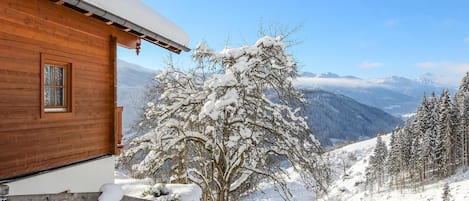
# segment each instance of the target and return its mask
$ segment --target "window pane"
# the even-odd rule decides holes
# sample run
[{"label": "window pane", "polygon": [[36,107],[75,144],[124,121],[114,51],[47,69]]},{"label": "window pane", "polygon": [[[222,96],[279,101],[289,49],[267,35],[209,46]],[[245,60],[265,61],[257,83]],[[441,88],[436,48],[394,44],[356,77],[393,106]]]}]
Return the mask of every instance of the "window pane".
[{"label": "window pane", "polygon": [[45,84],[48,85],[52,85],[53,83],[53,66],[48,64],[45,64],[44,71],[44,76]]},{"label": "window pane", "polygon": [[54,88],[52,87],[45,87],[44,92],[44,98],[45,106],[53,106],[54,104]]},{"label": "window pane", "polygon": [[55,72],[56,70],[55,75],[56,85],[61,86],[63,86],[63,73],[64,69],[61,67],[55,67]]},{"label": "window pane", "polygon": [[64,100],[63,92],[63,88],[56,88],[56,104],[54,105],[59,106],[64,106],[64,102],[63,98]]}]

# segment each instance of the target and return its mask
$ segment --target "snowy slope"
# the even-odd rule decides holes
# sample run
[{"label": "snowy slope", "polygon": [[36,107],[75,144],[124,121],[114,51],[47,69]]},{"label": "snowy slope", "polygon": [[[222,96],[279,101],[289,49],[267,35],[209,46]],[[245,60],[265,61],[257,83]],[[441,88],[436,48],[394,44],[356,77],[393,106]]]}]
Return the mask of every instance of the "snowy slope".
[{"label": "snowy slope", "polygon": [[[293,200],[300,201],[305,201],[314,200],[315,196],[315,193],[311,191],[306,188],[304,182],[303,183],[300,176],[293,168],[285,169],[289,176],[286,180],[288,188],[290,189],[293,196]],[[282,201],[284,200],[278,190],[276,189],[274,184],[270,182],[264,182],[259,185],[257,190],[251,194],[242,196],[241,200],[246,201]]]},{"label": "snowy slope", "polygon": [[[368,164],[368,158],[372,153],[376,142],[376,138],[352,144],[329,152],[330,159],[334,171],[333,176],[334,181],[329,189],[329,194],[320,200],[346,200],[350,201],[373,200],[391,200],[402,201],[433,200],[437,201],[441,200],[444,184],[448,183],[450,187],[450,191],[455,201],[469,200],[469,171],[459,173],[454,176],[432,184],[424,185],[424,191],[420,190],[416,191],[412,188],[403,190],[391,188],[388,186],[381,187],[380,192],[373,191],[372,193],[365,190],[365,169]],[[391,135],[385,135],[382,139],[388,143]],[[344,175],[344,163],[345,165],[346,175]]]},{"label": "snowy slope", "polygon": [[[461,172],[453,176],[438,182],[425,185],[423,190],[416,191],[412,188],[403,189],[403,190],[391,188],[388,186],[383,186],[378,193],[376,189],[372,192],[365,190],[364,181],[365,183],[365,169],[368,164],[368,159],[372,153],[376,143],[376,138],[367,140],[348,145],[338,149],[333,150],[327,153],[331,164],[333,181],[328,190],[328,194],[318,199],[321,201],[414,201],[440,201],[443,193],[443,186],[448,182],[450,189],[450,193],[453,201],[464,201],[469,200],[469,170],[465,172]],[[286,170],[289,174],[288,185],[296,201],[315,200],[315,193],[305,188],[303,183],[297,173],[290,168]],[[274,184],[270,183],[262,183],[258,186],[258,190],[242,199],[245,201],[255,201],[259,200],[268,201],[281,201],[282,197],[275,189]],[[382,140],[389,143],[390,135],[385,135]],[[344,165],[346,174],[344,176]]]}]

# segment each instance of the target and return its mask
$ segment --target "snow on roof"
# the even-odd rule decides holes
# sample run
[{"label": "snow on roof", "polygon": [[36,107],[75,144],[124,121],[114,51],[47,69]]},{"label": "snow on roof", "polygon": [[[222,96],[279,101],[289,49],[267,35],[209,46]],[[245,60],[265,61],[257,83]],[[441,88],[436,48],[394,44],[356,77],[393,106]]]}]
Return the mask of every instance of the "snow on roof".
[{"label": "snow on roof", "polygon": [[82,1],[94,6],[107,12],[117,16],[126,20],[134,24],[138,25],[147,30],[165,38],[171,40],[166,42],[172,42],[176,43],[180,46],[186,51],[188,51],[189,36],[179,27],[139,0],[82,0]]}]

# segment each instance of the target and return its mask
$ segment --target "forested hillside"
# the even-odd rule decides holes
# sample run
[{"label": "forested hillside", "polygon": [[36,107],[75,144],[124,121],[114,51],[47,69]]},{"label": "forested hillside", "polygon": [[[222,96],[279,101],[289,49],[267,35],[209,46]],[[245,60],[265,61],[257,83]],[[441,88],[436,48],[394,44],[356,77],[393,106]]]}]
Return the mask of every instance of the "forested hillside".
[{"label": "forested hillside", "polygon": [[415,117],[406,121],[404,127],[395,129],[391,134],[389,149],[385,144],[378,142],[373,155],[369,161],[369,166],[367,170],[367,182],[371,187],[375,186],[379,187],[383,186],[386,180],[391,185],[398,187],[422,186],[427,182],[439,180],[455,174],[459,169],[467,169],[469,165],[468,161],[469,153],[469,71],[463,79],[459,88],[452,99],[449,92],[446,88],[438,97],[434,92],[428,97],[424,95],[421,103],[417,108]]},{"label": "forested hillside", "polygon": [[328,146],[337,142],[352,141],[356,141],[362,139],[367,139],[373,136],[377,133],[385,131],[389,132],[394,128],[401,123],[400,119],[389,114],[377,108],[362,104],[353,99],[340,94],[333,93],[321,90],[302,90],[302,91],[307,102],[305,106],[305,110],[309,127],[323,146]]}]

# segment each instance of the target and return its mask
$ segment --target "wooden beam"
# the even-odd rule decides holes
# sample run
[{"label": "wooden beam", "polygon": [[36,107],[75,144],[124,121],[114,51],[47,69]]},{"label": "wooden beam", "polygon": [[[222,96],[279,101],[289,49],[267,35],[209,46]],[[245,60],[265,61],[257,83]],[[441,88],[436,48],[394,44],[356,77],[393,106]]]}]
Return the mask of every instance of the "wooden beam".
[{"label": "wooden beam", "polygon": [[91,12],[86,12],[88,13],[84,13],[84,15],[89,17],[90,16],[94,14]]},{"label": "wooden beam", "polygon": [[111,25],[115,22],[111,21],[106,22],[107,25]]}]

